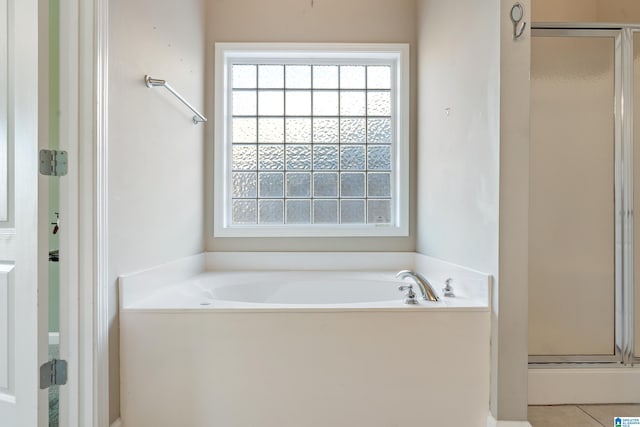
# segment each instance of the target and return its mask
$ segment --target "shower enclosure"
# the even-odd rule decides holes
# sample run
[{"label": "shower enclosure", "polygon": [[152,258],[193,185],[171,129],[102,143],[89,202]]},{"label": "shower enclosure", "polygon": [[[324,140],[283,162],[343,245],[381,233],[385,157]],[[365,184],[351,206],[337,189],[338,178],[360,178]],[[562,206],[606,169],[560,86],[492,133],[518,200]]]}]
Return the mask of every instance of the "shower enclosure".
[{"label": "shower enclosure", "polygon": [[548,26],[532,30],[529,247],[529,362],[533,364],[588,364],[629,366],[640,361],[640,277],[634,278],[635,265],[640,268],[640,228],[633,230],[633,213],[640,200],[640,129],[640,35],[640,27],[574,25],[570,27]]}]

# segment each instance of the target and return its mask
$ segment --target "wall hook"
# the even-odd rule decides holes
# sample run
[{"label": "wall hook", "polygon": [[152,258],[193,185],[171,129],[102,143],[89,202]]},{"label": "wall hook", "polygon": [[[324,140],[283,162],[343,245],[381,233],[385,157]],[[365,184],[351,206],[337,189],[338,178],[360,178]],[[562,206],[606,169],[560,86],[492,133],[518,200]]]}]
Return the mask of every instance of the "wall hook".
[{"label": "wall hook", "polygon": [[514,40],[519,39],[523,34],[526,28],[526,22],[521,22],[524,16],[524,9],[522,5],[518,2],[513,5],[510,12],[510,17],[512,21],[513,25],[513,36]]}]

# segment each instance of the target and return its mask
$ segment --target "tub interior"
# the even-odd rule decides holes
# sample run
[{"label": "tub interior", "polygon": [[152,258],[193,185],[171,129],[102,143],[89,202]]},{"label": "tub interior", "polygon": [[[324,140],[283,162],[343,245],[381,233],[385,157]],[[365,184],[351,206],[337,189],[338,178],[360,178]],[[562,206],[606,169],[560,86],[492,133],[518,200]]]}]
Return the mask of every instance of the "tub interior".
[{"label": "tub interior", "polygon": [[212,296],[213,299],[251,303],[280,304],[337,304],[360,303],[387,301],[399,298],[401,294],[397,289],[399,284],[391,281],[347,279],[324,280],[320,278],[272,279],[259,283],[244,283],[220,286],[215,289]]},{"label": "tub interior", "polygon": [[[488,309],[490,280],[489,276],[421,256],[412,261],[398,259],[398,254],[300,254],[292,260],[291,254],[226,254],[220,259],[218,254],[209,255],[212,259],[204,264],[202,255],[120,278],[120,310],[211,309],[314,309],[414,309],[419,308]],[[396,278],[398,271],[406,269],[418,271],[428,279],[441,300],[436,303],[419,299],[419,306],[410,306],[404,303],[406,292],[399,291],[398,287],[413,282]],[[444,281],[452,277],[455,297],[443,297]],[[414,292],[420,297],[418,286],[414,283]],[[240,269],[242,265],[256,270]]]}]

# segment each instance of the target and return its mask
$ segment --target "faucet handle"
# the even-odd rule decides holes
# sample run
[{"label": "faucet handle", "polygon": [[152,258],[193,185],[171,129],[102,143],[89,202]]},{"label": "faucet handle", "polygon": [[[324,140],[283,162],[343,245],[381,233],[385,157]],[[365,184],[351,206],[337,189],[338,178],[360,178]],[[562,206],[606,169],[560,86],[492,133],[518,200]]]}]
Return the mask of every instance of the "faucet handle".
[{"label": "faucet handle", "polygon": [[452,278],[449,278],[445,280],[445,286],[442,290],[445,297],[453,297],[455,296],[452,285],[450,284],[454,281],[453,280]]},{"label": "faucet handle", "polygon": [[399,291],[408,291],[405,297],[404,301],[406,304],[413,305],[417,305],[418,303],[416,296],[416,295],[413,290],[413,285],[409,284],[407,285],[400,285],[398,288]]}]

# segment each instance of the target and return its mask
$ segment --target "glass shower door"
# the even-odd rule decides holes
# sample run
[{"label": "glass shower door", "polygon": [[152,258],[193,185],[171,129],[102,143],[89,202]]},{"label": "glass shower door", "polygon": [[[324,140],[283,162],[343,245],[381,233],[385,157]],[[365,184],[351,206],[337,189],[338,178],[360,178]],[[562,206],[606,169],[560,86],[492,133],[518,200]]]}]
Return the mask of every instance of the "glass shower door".
[{"label": "glass shower door", "polygon": [[[633,94],[634,105],[633,130],[634,139],[633,143],[634,147],[634,212],[640,213],[640,32],[633,32],[633,79],[634,83]],[[635,271],[633,296],[634,306],[634,312],[630,332],[633,338],[633,353],[636,363],[640,363],[640,220],[636,220],[634,226],[634,271]]]},{"label": "glass shower door", "polygon": [[617,141],[616,108],[619,97],[619,79],[616,68],[619,31],[536,30],[532,39],[529,243],[529,351],[531,362],[604,362],[620,359],[616,342],[616,286],[619,281],[617,236],[619,227],[615,214],[618,202],[616,177],[619,152]]}]

